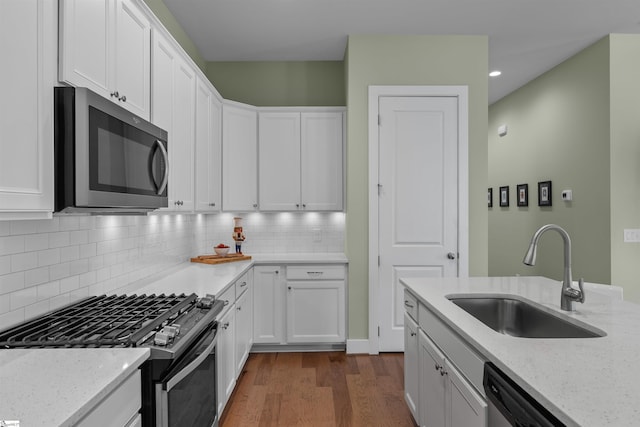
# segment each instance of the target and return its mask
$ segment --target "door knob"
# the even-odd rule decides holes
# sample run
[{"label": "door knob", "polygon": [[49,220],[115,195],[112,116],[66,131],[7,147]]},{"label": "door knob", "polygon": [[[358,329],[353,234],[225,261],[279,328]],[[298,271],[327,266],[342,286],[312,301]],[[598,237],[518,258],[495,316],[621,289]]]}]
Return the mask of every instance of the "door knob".
[{"label": "door knob", "polygon": [[456,254],[452,252],[450,252],[447,254],[447,258],[451,260],[457,259],[456,258]]}]

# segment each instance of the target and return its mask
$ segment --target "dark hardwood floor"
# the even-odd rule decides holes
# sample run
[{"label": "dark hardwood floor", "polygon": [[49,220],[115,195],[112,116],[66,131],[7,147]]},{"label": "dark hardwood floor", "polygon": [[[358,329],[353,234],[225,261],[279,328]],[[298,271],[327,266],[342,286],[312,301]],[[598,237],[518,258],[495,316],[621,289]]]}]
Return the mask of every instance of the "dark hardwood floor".
[{"label": "dark hardwood floor", "polygon": [[324,427],[371,426],[415,427],[414,423],[403,397],[403,353],[383,353],[378,356],[360,355],[348,355],[343,352],[314,352],[310,353],[259,353],[250,355],[234,392],[221,417],[220,427],[253,426],[265,427],[274,426],[320,426]]}]

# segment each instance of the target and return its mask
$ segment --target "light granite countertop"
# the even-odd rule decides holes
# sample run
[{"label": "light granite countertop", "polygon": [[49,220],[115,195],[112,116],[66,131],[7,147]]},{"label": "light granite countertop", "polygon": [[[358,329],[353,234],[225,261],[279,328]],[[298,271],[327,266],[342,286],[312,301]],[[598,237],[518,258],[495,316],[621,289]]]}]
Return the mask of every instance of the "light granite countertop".
[{"label": "light granite countertop", "polygon": [[96,405],[135,371],[149,357],[150,349],[137,348],[131,349],[12,349],[0,350],[0,420],[19,420],[21,426],[71,426],[80,420]]},{"label": "light granite countertop", "polygon": [[[251,260],[231,262],[211,265],[207,264],[189,262],[181,264],[170,272],[164,273],[163,277],[137,285],[132,285],[126,289],[126,294],[161,294],[182,293],[189,294],[194,293],[201,297],[208,294],[216,297],[222,293],[254,265],[287,264],[347,264],[347,257],[342,253],[285,253],[283,254],[251,254]],[[120,289],[117,293],[124,293]]]},{"label": "light granite countertop", "polygon": [[[492,362],[548,409],[569,426],[597,427],[638,425],[640,418],[640,408],[637,403],[640,393],[640,305],[623,301],[614,290],[598,284],[585,284],[586,300],[584,304],[576,304],[576,311],[571,313],[559,310],[561,282],[541,277],[484,277],[479,278],[403,279],[404,285],[413,292],[424,305],[455,331],[483,357]],[[513,337],[497,333],[447,299],[446,295],[474,293],[518,295],[606,332],[606,337],[575,339],[533,339]]]}]

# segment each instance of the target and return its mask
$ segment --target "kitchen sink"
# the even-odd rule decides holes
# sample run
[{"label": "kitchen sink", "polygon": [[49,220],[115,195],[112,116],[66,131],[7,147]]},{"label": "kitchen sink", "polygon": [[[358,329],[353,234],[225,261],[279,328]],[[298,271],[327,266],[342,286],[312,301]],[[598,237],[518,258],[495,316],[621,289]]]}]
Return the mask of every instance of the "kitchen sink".
[{"label": "kitchen sink", "polygon": [[509,296],[479,295],[452,295],[446,296],[449,300],[497,332],[515,337],[530,338],[591,338],[607,336],[605,332],[576,320],[567,318],[559,314],[554,313],[534,303]]}]

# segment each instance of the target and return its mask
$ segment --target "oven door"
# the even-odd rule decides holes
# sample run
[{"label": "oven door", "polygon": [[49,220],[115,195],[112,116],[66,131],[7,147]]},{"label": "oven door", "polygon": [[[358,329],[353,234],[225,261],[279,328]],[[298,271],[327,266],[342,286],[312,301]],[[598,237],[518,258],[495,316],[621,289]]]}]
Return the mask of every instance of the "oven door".
[{"label": "oven door", "polygon": [[158,426],[169,427],[185,426],[202,427],[218,426],[217,405],[216,364],[217,322],[211,322],[192,346],[175,364],[156,386],[156,418]]}]

